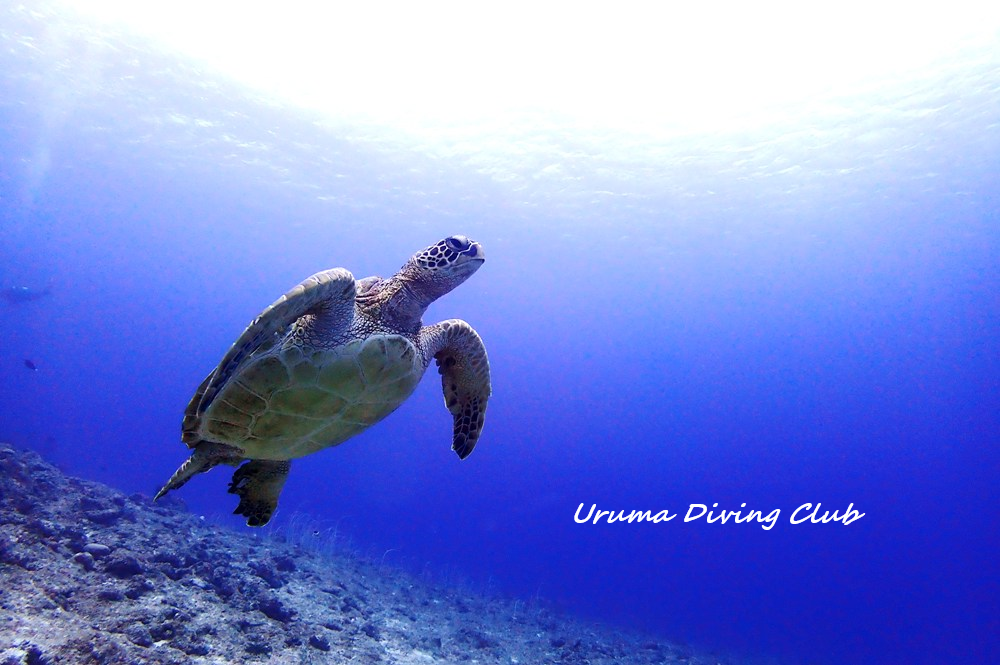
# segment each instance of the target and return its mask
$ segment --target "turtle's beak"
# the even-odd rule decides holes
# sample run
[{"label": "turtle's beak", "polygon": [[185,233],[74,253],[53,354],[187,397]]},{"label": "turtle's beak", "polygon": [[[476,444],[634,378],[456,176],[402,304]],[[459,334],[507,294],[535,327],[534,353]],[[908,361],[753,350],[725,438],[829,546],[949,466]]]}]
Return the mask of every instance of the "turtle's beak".
[{"label": "turtle's beak", "polygon": [[469,249],[462,253],[470,258],[469,259],[481,262],[485,262],[485,253],[480,243],[473,241]]},{"label": "turtle's beak", "polygon": [[485,263],[485,254],[481,245],[477,242],[471,240],[469,247],[459,252],[459,257],[456,263],[456,274],[463,274],[462,281],[474,273]]}]

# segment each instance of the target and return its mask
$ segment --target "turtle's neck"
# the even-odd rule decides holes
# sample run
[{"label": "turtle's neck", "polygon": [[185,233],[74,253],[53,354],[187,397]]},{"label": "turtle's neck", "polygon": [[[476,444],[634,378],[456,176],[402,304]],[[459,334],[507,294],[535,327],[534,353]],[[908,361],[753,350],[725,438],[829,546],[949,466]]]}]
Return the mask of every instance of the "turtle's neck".
[{"label": "turtle's neck", "polygon": [[380,309],[380,319],[391,327],[407,333],[414,334],[419,330],[422,324],[422,317],[428,305],[437,298],[427,296],[414,282],[396,275],[385,282],[382,286],[381,290],[383,297]]}]

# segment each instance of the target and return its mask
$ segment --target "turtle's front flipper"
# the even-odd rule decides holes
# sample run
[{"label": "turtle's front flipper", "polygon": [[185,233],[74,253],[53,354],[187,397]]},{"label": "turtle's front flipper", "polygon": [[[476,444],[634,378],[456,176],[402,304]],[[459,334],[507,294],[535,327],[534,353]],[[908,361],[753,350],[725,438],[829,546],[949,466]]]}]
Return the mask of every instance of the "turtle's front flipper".
[{"label": "turtle's front flipper", "polygon": [[154,501],[160,498],[170,491],[177,489],[182,486],[197,473],[206,472],[218,464],[224,464],[237,465],[243,458],[241,452],[236,448],[219,443],[207,441],[201,441],[193,446],[194,452],[178,469],[154,497]]},{"label": "turtle's front flipper", "polygon": [[316,316],[326,338],[334,338],[340,327],[345,333],[353,323],[355,296],[355,280],[350,272],[341,267],[314,274],[286,293],[261,313],[247,328],[231,347],[218,366],[204,389],[199,410],[204,410],[211,402],[221,386],[225,385],[242,361],[286,329],[304,315],[311,314]]},{"label": "turtle's front flipper", "polygon": [[279,496],[287,479],[290,468],[290,461],[254,460],[248,462],[235,471],[228,492],[240,496],[240,502],[233,514],[242,515],[247,518],[247,525],[253,527],[267,525],[277,505]]},{"label": "turtle's front flipper", "polygon": [[420,341],[425,353],[435,358],[442,378],[442,384],[446,406],[454,417],[453,449],[462,460],[472,452],[483,428],[487,402],[491,394],[490,370],[486,350],[481,338],[467,322],[453,318],[421,330]]}]

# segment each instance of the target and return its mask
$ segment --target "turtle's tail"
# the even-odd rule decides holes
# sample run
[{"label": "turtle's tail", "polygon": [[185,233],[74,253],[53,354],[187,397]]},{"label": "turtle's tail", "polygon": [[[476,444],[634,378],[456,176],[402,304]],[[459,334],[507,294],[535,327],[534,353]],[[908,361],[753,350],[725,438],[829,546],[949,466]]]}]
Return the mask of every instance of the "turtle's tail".
[{"label": "turtle's tail", "polygon": [[195,446],[194,453],[179,467],[167,482],[154,497],[155,501],[171,491],[181,487],[196,474],[206,472],[218,464],[222,463],[236,465],[243,459],[238,450],[232,447],[214,442],[202,441]]}]

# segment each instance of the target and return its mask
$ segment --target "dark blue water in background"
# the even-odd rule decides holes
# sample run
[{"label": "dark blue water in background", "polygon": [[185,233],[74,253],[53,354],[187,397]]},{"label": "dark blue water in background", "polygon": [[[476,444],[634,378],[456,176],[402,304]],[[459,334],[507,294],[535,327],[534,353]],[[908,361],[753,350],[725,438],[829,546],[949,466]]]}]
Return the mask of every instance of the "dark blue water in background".
[{"label": "dark blue water in background", "polygon": [[[52,295],[35,302],[0,305],[0,438],[41,450],[68,472],[151,495],[188,454],[178,439],[181,412],[194,389],[258,310],[312,272],[341,265],[360,276],[393,273],[413,251],[455,232],[483,242],[488,262],[470,281],[432,306],[424,322],[459,316],[476,326],[489,348],[495,386],[483,437],[473,456],[461,463],[449,449],[451,424],[433,376],[394,415],[357,439],[294,464],[274,526],[304,514],[337,531],[357,552],[434,578],[553,604],[589,618],[724,652],[804,663],[988,663],[1000,660],[1000,589],[997,566],[1000,417],[1000,49],[965,52],[919,81],[888,82],[872,108],[848,99],[835,112],[802,117],[749,133],[688,136],[659,144],[606,133],[562,134],[556,121],[524,130],[525,145],[553,147],[519,162],[434,154],[374,128],[339,125],[256,96],[177,58],[125,41],[114,51],[71,39],[46,52],[51,25],[16,9],[2,15],[0,63],[0,287],[52,285]],[[684,512],[690,503],[718,504],[720,509],[782,510],[772,530],[751,523],[575,524],[576,507]],[[224,467],[197,478],[178,493],[192,510],[240,528]],[[789,524],[793,509],[808,502],[866,513],[853,524]]]}]

